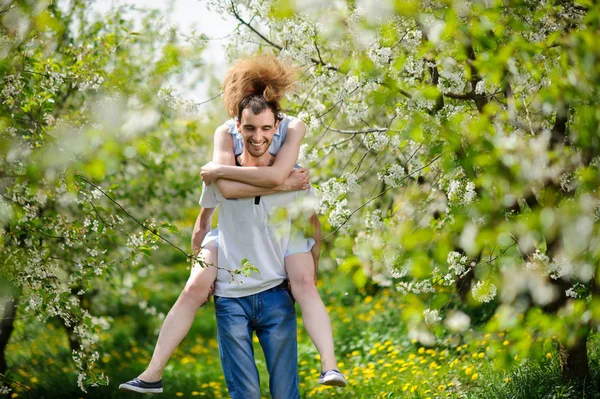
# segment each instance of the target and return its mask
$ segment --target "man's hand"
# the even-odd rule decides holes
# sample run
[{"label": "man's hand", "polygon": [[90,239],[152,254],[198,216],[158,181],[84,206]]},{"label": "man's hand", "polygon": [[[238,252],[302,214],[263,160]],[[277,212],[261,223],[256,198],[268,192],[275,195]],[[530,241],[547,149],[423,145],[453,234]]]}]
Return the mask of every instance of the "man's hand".
[{"label": "man's hand", "polygon": [[203,181],[206,185],[210,185],[210,184],[215,182],[219,177],[219,171],[220,165],[216,164],[212,162],[205,164],[201,169],[201,177]]},{"label": "man's hand", "polygon": [[305,190],[310,187],[310,179],[307,168],[299,168],[291,171],[289,176],[281,186],[283,191],[294,191]]}]

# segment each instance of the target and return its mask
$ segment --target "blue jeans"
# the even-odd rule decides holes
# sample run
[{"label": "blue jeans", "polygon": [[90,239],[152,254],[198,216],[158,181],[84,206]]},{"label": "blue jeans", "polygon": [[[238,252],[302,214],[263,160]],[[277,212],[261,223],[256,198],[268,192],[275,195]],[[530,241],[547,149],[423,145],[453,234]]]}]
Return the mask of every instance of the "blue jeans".
[{"label": "blue jeans", "polygon": [[255,330],[264,353],[268,371],[270,392],[273,399],[299,399],[297,352],[296,317],[294,301],[288,288],[279,286],[260,293],[239,298],[214,297],[220,356],[227,386],[232,399],[261,399],[258,369],[255,363],[252,336]]}]

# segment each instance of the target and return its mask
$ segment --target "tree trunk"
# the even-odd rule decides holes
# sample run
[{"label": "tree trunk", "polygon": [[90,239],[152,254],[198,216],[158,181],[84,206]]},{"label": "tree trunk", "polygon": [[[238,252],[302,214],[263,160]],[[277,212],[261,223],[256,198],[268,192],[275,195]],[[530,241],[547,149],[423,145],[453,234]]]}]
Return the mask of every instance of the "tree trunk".
[{"label": "tree trunk", "polygon": [[590,373],[587,350],[587,333],[585,336],[581,336],[571,347],[566,347],[561,343],[559,347],[560,363],[560,367],[563,378],[571,380],[581,380],[589,376]]},{"label": "tree trunk", "polygon": [[[5,298],[4,309],[2,318],[0,321],[0,375],[1,373],[4,377],[8,368],[7,366],[5,350],[14,327],[14,322],[16,314],[17,304],[17,298]],[[3,397],[9,396],[7,395]]]}]

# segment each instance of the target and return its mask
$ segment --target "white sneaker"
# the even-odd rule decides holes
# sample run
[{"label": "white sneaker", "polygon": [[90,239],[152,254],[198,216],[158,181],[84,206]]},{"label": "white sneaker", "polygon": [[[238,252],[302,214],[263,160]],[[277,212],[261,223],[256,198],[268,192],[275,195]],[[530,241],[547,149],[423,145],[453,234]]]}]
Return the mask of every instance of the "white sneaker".
[{"label": "white sneaker", "polygon": [[127,382],[119,385],[119,390],[124,391],[128,391],[142,393],[162,393],[163,391],[162,380],[154,382],[146,382],[137,378],[135,378]]},{"label": "white sneaker", "polygon": [[342,387],[346,386],[348,382],[342,373],[335,369],[331,369],[321,373],[317,383],[328,386],[335,386]]}]

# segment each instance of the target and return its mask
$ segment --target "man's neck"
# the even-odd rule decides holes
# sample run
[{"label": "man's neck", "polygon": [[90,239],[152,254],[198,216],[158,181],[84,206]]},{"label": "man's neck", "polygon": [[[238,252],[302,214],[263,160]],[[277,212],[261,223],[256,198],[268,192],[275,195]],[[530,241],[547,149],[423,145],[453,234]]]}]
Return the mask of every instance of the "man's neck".
[{"label": "man's neck", "polygon": [[261,157],[254,157],[245,151],[241,153],[238,159],[239,163],[243,166],[256,166],[254,167],[270,166],[273,164],[274,158],[268,151],[264,153]]}]

